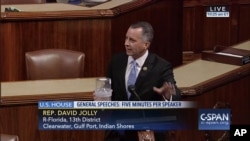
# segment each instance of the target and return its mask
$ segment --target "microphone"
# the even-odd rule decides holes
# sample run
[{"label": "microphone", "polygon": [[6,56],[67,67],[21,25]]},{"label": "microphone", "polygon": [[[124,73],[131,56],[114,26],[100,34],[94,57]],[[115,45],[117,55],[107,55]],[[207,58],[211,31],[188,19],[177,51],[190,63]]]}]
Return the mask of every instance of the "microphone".
[{"label": "microphone", "polygon": [[[136,93],[135,86],[133,85],[129,85],[128,87],[128,91],[132,94],[134,94],[139,101],[141,101],[141,99],[137,92]],[[142,112],[143,118],[146,118],[144,108]]]},{"label": "microphone", "polygon": [[141,101],[141,98],[140,97],[135,90],[135,86],[133,85],[129,85],[128,87],[128,91],[132,94],[134,94],[139,101]]}]

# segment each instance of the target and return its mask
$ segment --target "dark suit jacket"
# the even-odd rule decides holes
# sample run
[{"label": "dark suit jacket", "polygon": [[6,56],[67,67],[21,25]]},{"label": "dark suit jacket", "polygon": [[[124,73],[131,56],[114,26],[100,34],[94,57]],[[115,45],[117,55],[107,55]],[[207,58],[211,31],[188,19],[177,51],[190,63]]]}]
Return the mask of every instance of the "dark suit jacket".
[{"label": "dark suit jacket", "polygon": [[[161,87],[164,82],[171,82],[175,84],[172,65],[168,62],[162,58],[161,58],[155,54],[151,53],[150,52],[138,75],[135,85],[136,91],[140,97],[141,100],[146,101],[163,100],[162,96],[161,96],[153,91],[153,87],[155,86],[157,87]],[[125,81],[125,76],[128,57],[125,53],[122,53],[115,55],[111,60],[107,73],[107,77],[111,78],[111,83],[113,91],[112,98],[112,100],[119,101],[124,101],[128,100],[127,95]],[[176,86],[177,95],[173,96],[173,100],[178,100],[180,97],[180,92],[178,88]],[[129,100],[133,100],[135,101],[139,99],[136,96],[132,94]]]},{"label": "dark suit jacket", "polygon": [[[171,82],[175,84],[172,65],[168,62],[162,58],[150,52],[144,63],[138,75],[135,85],[136,91],[142,101],[152,101],[163,100],[162,96],[161,96],[153,91],[153,86],[161,87],[164,82]],[[113,91],[112,96],[112,101],[128,101],[126,100],[134,101],[138,101],[138,99],[135,95],[131,95],[130,99],[127,98],[127,95],[125,81],[125,76],[128,57],[125,53],[121,53],[113,56],[109,65],[107,73],[107,77],[111,78],[111,83]],[[132,131],[128,130],[123,133],[119,131],[107,131],[105,135],[105,141],[137,141],[138,139],[137,135],[137,131]],[[155,139],[158,141],[162,141],[166,139],[164,133],[155,132]],[[140,117],[149,115],[143,111],[139,112],[140,111],[134,111],[133,115]],[[126,118],[126,115],[130,115],[131,113],[127,114],[123,111],[114,114],[119,117]],[[178,100],[180,97],[180,91],[176,86],[176,92],[177,92],[176,96],[172,96],[173,100]]]}]

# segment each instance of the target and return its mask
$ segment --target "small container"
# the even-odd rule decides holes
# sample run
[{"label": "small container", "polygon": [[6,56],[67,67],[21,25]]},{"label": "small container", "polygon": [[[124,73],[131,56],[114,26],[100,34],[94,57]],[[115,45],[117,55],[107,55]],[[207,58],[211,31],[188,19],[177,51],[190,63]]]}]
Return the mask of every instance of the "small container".
[{"label": "small container", "polygon": [[111,83],[111,79],[109,78],[105,78],[106,77],[102,78],[97,78],[96,81],[96,87],[94,93],[94,100],[97,101],[110,101],[111,99],[112,94]]}]

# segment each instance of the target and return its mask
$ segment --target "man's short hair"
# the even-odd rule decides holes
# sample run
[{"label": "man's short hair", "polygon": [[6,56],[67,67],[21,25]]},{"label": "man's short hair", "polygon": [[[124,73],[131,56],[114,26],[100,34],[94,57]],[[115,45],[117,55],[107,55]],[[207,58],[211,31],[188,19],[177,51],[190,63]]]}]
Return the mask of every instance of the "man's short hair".
[{"label": "man's short hair", "polygon": [[142,28],[143,32],[142,34],[143,38],[145,41],[149,41],[151,43],[153,40],[154,35],[154,31],[152,25],[149,23],[144,21],[141,21],[131,24],[130,28]]}]

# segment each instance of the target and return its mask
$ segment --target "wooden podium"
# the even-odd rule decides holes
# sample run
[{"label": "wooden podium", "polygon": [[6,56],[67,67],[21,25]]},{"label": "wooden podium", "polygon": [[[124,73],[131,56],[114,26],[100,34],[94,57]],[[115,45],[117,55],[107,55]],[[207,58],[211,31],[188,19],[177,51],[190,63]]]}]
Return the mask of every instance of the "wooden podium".
[{"label": "wooden podium", "polygon": [[[199,59],[189,64],[183,65],[174,69],[174,72],[178,87],[181,87],[182,95],[182,100],[192,101],[196,101],[199,108],[209,108],[211,109],[220,105],[225,108],[226,107],[231,109],[232,117],[231,124],[244,124],[250,124],[250,112],[246,109],[250,108],[250,103],[248,102],[250,98],[250,86],[249,88],[250,80],[250,64],[240,65],[235,65],[213,61]],[[183,140],[187,141],[194,140],[202,140],[207,141],[218,140],[225,137],[229,134],[224,131],[216,131],[212,130],[208,132],[207,131],[191,130],[186,130],[184,131],[171,131],[168,135],[170,139],[169,140]],[[250,50],[250,40],[232,46],[230,47],[245,50]],[[194,115],[193,119],[197,119],[197,115]],[[198,128],[198,123],[194,121],[194,123]]]}]

